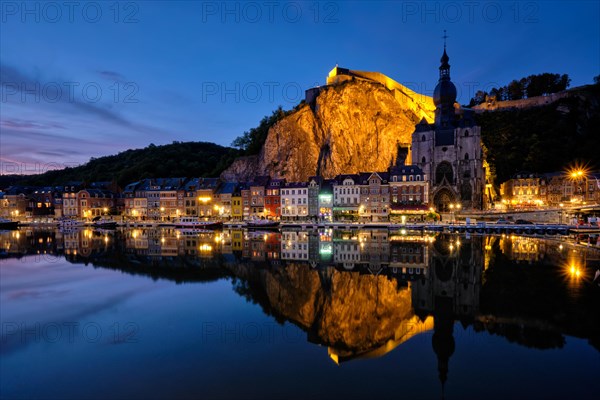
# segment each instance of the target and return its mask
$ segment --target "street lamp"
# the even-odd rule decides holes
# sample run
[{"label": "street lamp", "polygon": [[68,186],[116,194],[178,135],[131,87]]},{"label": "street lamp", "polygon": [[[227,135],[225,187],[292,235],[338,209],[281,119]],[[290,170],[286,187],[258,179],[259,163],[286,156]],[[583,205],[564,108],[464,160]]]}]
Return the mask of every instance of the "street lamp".
[{"label": "street lamp", "polygon": [[[574,183],[577,191],[581,196],[581,202],[585,201],[585,196],[587,189],[587,184],[586,180],[588,175],[588,169],[584,166],[576,166],[567,171],[567,175]],[[579,185],[583,182],[583,187]],[[573,198],[571,202],[574,202]]]},{"label": "street lamp", "polygon": [[455,203],[450,203],[449,206],[451,212],[452,218],[452,222],[456,222],[455,216],[455,212],[461,209],[461,204],[459,203],[453,204]]}]

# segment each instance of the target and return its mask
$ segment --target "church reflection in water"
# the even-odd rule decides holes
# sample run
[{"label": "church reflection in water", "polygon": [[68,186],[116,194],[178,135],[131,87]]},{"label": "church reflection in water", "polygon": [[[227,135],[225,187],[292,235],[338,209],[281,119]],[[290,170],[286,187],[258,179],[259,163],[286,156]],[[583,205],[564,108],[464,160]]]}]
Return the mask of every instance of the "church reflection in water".
[{"label": "church reflection in water", "polygon": [[[32,229],[0,233],[0,257],[63,257],[71,263],[97,266],[179,282],[204,282],[230,278],[237,293],[262,307],[263,311],[280,322],[290,321],[306,332],[308,341],[327,347],[329,356],[337,364],[357,359],[382,356],[416,335],[431,335],[432,347],[437,357],[439,378],[443,384],[448,379],[450,359],[455,350],[454,330],[456,321],[476,331],[504,337],[511,342],[542,349],[563,347],[565,334],[585,338],[595,347],[599,348],[600,326],[594,304],[598,304],[598,288],[591,283],[598,257],[597,253],[580,249],[558,241],[512,236],[465,236],[446,234],[428,234],[373,229],[264,232],[233,230],[197,232],[171,229],[140,229],[109,231],[77,230],[72,232],[42,231]],[[575,264],[579,273],[569,275]]]}]

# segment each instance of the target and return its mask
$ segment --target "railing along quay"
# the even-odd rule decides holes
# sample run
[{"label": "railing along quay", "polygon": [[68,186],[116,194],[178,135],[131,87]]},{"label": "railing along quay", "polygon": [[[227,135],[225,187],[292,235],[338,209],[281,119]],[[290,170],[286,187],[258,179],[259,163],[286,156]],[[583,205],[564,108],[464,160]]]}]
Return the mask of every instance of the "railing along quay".
[{"label": "railing along quay", "polygon": [[285,222],[280,225],[284,228],[311,229],[343,229],[347,230],[358,229],[379,229],[421,231],[443,232],[456,233],[481,233],[494,234],[511,233],[533,235],[558,235],[581,234],[596,234],[600,233],[600,228],[592,226],[582,226],[559,224],[509,224],[487,223],[466,224],[454,223],[446,224],[410,223],[404,224],[384,223],[352,223],[334,222],[330,223],[290,222]]}]

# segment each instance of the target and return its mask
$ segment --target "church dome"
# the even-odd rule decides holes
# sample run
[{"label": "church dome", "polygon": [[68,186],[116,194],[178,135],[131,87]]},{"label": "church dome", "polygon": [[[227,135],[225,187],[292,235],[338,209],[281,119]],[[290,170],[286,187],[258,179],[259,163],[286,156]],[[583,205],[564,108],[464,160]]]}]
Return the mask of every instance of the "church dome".
[{"label": "church dome", "polygon": [[454,104],[456,100],[457,94],[457,90],[454,84],[449,80],[440,80],[434,90],[433,99],[435,105],[438,106],[442,104]]}]

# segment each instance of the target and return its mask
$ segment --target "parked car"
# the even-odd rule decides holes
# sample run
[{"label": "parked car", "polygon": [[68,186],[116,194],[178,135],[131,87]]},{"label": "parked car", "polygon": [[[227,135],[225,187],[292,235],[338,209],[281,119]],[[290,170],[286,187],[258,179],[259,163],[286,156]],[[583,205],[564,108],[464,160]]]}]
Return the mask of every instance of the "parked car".
[{"label": "parked car", "polygon": [[507,224],[511,223],[511,222],[504,218],[499,218],[496,222],[496,224]]},{"label": "parked car", "polygon": [[527,220],[521,219],[517,219],[515,222],[515,224],[522,225],[530,225],[535,224],[532,222]]}]

